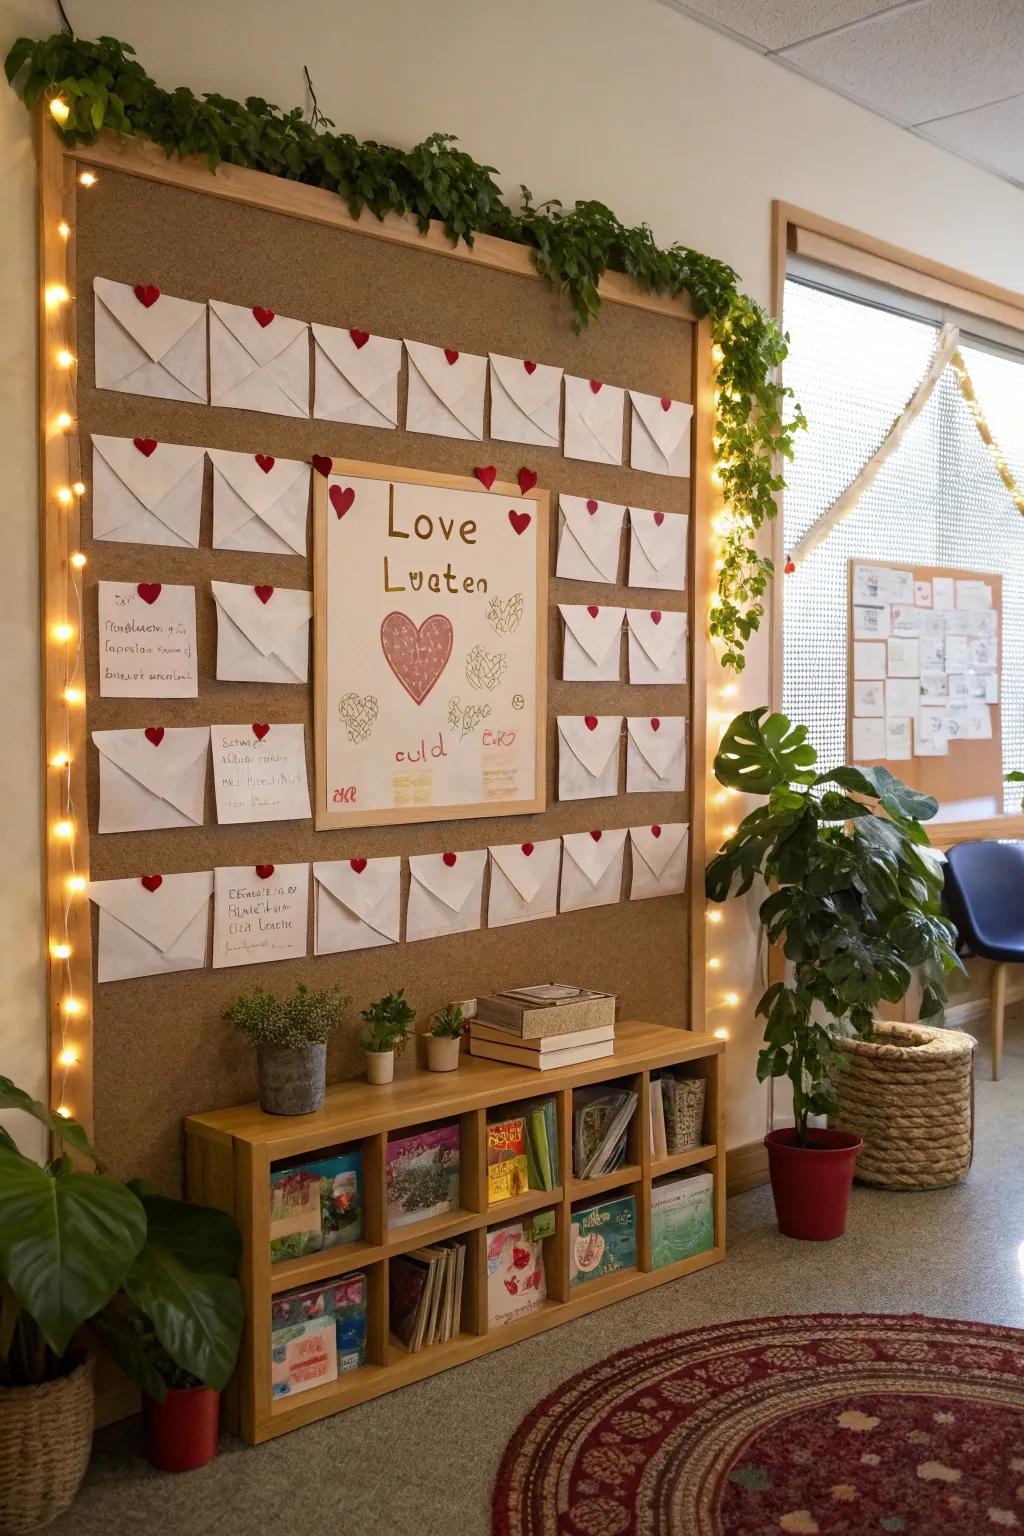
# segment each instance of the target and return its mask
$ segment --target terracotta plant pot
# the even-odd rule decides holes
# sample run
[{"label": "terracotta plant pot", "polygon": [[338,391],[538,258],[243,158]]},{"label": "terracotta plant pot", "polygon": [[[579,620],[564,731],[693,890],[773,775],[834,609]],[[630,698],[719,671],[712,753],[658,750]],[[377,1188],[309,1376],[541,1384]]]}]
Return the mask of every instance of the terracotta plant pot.
[{"label": "terracotta plant pot", "polygon": [[461,1041],[461,1037],[441,1036],[432,1034],[427,1036],[427,1063],[429,1071],[438,1072],[446,1072],[458,1069]]},{"label": "terracotta plant pot", "polygon": [[795,1128],[771,1131],[765,1138],[772,1189],[780,1232],[785,1236],[805,1240],[830,1240],[843,1235],[857,1156],[864,1144],[857,1135],[836,1130],[808,1129],[806,1147],[798,1145]]},{"label": "terracotta plant pot", "polygon": [[278,1115],[301,1115],[315,1112],[324,1102],[326,1063],[326,1043],[307,1043],[305,1047],[297,1049],[265,1044],[258,1047],[261,1106],[265,1112]]},{"label": "terracotta plant pot", "polygon": [[180,1389],[168,1388],[164,1403],[160,1404],[148,1394],[142,1394],[148,1460],[159,1470],[169,1472],[185,1472],[207,1465],[216,1455],[219,1431],[220,1392],[203,1386]]},{"label": "terracotta plant pot", "polygon": [[369,1083],[381,1085],[393,1082],[395,1052],[391,1051],[364,1051],[367,1079]]},{"label": "terracotta plant pot", "polygon": [[25,1536],[50,1523],[73,1503],[85,1473],[91,1453],[94,1409],[91,1360],[86,1359],[67,1375],[38,1386],[0,1388],[0,1530],[7,1536]]}]

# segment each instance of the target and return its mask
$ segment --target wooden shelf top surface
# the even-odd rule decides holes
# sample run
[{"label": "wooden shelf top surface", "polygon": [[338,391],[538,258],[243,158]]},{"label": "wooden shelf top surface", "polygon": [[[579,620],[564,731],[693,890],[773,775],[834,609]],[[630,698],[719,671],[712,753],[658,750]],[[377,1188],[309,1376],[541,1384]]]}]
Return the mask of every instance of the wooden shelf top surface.
[{"label": "wooden shelf top surface", "polygon": [[277,1116],[264,1113],[256,1103],[189,1116],[185,1124],[192,1135],[228,1138],[268,1149],[270,1159],[378,1133],[399,1125],[413,1125],[520,1098],[541,1096],[558,1089],[592,1084],[647,1068],[658,1068],[723,1053],[725,1042],[713,1036],[656,1024],[630,1020],[617,1022],[614,1050],[610,1056],[544,1072],[471,1057],[465,1047],[457,1072],[434,1073],[421,1069],[401,1073],[391,1085],[371,1085],[359,1078],[328,1086],[322,1109],[305,1116]]}]

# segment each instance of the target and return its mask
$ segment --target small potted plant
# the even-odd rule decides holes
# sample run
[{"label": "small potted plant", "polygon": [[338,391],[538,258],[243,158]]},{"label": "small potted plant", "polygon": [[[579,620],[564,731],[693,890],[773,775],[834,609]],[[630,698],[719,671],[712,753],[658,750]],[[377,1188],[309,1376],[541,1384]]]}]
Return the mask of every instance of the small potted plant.
[{"label": "small potted plant", "polygon": [[428,1069],[435,1072],[444,1072],[457,1069],[459,1062],[460,1046],[465,1027],[462,1009],[458,1004],[452,1004],[434,1014],[427,1037],[427,1061]]},{"label": "small potted plant", "polygon": [[324,1104],[327,1039],[344,1018],[352,999],[343,995],[339,986],[312,992],[302,983],[292,997],[281,1001],[256,985],[251,994],[242,994],[224,1014],[224,1018],[257,1046],[261,1106],[267,1114],[296,1115],[312,1113]]},{"label": "small potted plant", "polygon": [[367,1026],[361,1043],[365,1054],[368,1081],[375,1084],[386,1084],[393,1080],[395,1054],[404,1048],[416,1015],[406,999],[403,988],[378,1000],[362,1011],[361,1016]]},{"label": "small potted plant", "polygon": [[807,729],[763,708],[738,715],[724,735],[713,768],[720,784],[768,799],[748,814],[708,866],[705,891],[714,902],[747,892],[758,875],[770,889],[758,913],[769,944],[781,944],[787,963],[787,977],[769,986],[756,1007],[766,1026],[757,1079],[788,1077],[792,1087],[795,1127],[771,1131],[766,1138],[770,1175],[780,1230],[791,1238],[826,1239],[842,1235],[861,1138],[851,1132],[809,1126],[809,1118],[836,1112],[832,1075],[843,1069],[842,1039],[871,1035],[876,1005],[904,998],[917,968],[922,984],[921,1018],[938,1015],[946,1000],[946,974],[962,965],[955,954],[955,930],[941,913],[941,866],[925,852],[929,841],[921,823],[936,814],[937,801],[908,788],[883,767],[843,767],[815,774],[816,752],[806,741]]}]

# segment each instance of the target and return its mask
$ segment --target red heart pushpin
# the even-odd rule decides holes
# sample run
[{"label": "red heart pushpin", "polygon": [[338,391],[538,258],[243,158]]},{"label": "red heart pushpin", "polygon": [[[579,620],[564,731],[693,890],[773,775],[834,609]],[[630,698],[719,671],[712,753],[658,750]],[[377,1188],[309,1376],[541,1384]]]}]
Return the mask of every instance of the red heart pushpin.
[{"label": "red heart pushpin", "polygon": [[266,474],[270,473],[274,466],[276,461],[274,457],[266,454],[256,454],[255,461],[260,469]]},{"label": "red heart pushpin", "polygon": [[258,741],[263,741],[269,732],[271,726],[267,723],[253,723],[252,727],[253,733]]},{"label": "red heart pushpin", "polygon": [[147,892],[153,893],[159,889],[163,882],[163,877],[159,874],[154,874],[142,877],[140,882]]},{"label": "red heart pushpin", "polygon": [[662,835],[662,827],[657,824],[653,824],[650,829],[652,836],[657,839]]},{"label": "red heart pushpin", "polygon": [[598,717],[591,715],[584,716],[584,722],[588,730],[592,732],[596,729],[599,723]]},{"label": "red heart pushpin", "polygon": [[597,500],[590,498],[586,503],[587,512],[592,516],[598,511],[599,503]]},{"label": "red heart pushpin", "polygon": [[274,593],[274,587],[269,585],[259,585],[254,587],[254,591],[261,604],[266,605]]},{"label": "red heart pushpin", "polygon": [[459,359],[460,354],[457,350],[446,348],[444,351],[444,355],[449,366],[453,366]]},{"label": "red heart pushpin", "polygon": [[537,484],[538,474],[531,469],[524,467],[520,469],[518,476],[518,482],[522,494],[525,495]]},{"label": "red heart pushpin", "polygon": [[603,834],[601,830],[591,830],[589,835],[595,842],[600,842]]},{"label": "red heart pushpin", "polygon": [[663,411],[667,413],[672,408],[673,401],[669,398],[661,397],[660,404]]},{"label": "red heart pushpin", "polygon": [[255,872],[259,878],[265,880],[270,878],[275,873],[275,866],[272,864],[263,864],[255,866]]},{"label": "red heart pushpin", "polygon": [[457,855],[453,852],[450,851],[443,854],[442,858],[445,866],[449,868],[454,867],[457,861]]},{"label": "red heart pushpin", "polygon": [[664,522],[665,516],[664,512],[659,512],[653,513],[653,520],[656,526],[661,526]]},{"label": "red heart pushpin", "polygon": [[657,733],[660,729],[661,721],[659,717],[652,717],[650,721],[650,726],[653,731]]},{"label": "red heart pushpin", "polygon": [[351,328],[349,334],[354,344],[357,349],[362,349],[366,344],[370,338],[370,333],[356,328]]},{"label": "red heart pushpin", "polygon": [[145,729],[144,734],[146,739],[155,747],[159,747],[165,735],[165,729],[162,727],[150,727]]},{"label": "red heart pushpin", "polygon": [[354,872],[359,875],[366,869],[368,861],[365,857],[350,859],[350,866]]},{"label": "red heart pushpin", "polygon": [[138,301],[146,308],[152,307],[161,296],[161,290],[155,285],[145,285],[139,284],[134,287],[133,292]]},{"label": "red heart pushpin", "polygon": [[651,611],[650,616],[652,624],[659,625],[662,619],[662,613],[659,611]]},{"label": "red heart pushpin", "polygon": [[531,856],[534,850],[535,845],[531,842],[524,842],[521,846],[521,851],[525,857]]},{"label": "red heart pushpin", "polygon": [[490,490],[495,481],[497,472],[494,466],[475,467],[474,472],[475,477],[484,485],[485,489]]},{"label": "red heart pushpin", "polygon": [[275,317],[275,312],[271,309],[260,306],[253,306],[251,311],[254,318],[261,328],[265,328],[271,324]]},{"label": "red heart pushpin", "polygon": [[528,375],[531,375],[535,372],[538,365],[534,360],[523,360],[523,366]]},{"label": "red heart pushpin", "polygon": [[162,589],[161,583],[140,583],[137,587],[137,592],[141,599],[148,605],[152,605],[158,598]]},{"label": "red heart pushpin", "polygon": [[333,463],[331,456],[316,454],[312,455],[312,463],[315,470],[326,479],[332,471]]},{"label": "red heart pushpin", "polygon": [[590,617],[594,619],[598,616],[600,609],[598,605],[587,605],[587,611]]},{"label": "red heart pushpin", "polygon": [[136,449],[145,457],[150,457],[156,449],[158,445],[157,439],[139,438],[133,438],[133,443]]},{"label": "red heart pushpin", "polygon": [[600,391],[603,386],[601,381],[591,379],[589,382],[589,386],[591,390],[595,395],[600,392]]}]

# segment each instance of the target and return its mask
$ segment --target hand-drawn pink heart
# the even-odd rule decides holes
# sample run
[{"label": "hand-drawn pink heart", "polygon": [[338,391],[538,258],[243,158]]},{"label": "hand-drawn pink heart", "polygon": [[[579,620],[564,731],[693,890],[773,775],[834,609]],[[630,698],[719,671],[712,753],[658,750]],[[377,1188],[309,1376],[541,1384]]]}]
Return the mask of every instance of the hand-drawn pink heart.
[{"label": "hand-drawn pink heart", "polygon": [[591,391],[595,394],[599,393],[602,387],[602,382],[592,379],[589,382]]},{"label": "hand-drawn pink heart", "polygon": [[662,613],[659,611],[651,611],[650,616],[651,620],[656,626],[660,624],[662,617]]},{"label": "hand-drawn pink heart", "polygon": [[592,516],[597,512],[600,503],[594,499],[589,499],[586,504],[588,513]]},{"label": "hand-drawn pink heart", "polygon": [[417,705],[422,704],[435,685],[449,661],[453,645],[453,631],[451,621],[442,614],[431,615],[418,626],[404,613],[393,611],[382,620],[380,635],[383,652],[392,671],[402,686]]},{"label": "hand-drawn pink heart", "polygon": [[519,472],[518,481],[521,492],[524,496],[536,485],[538,478],[538,473],[526,467],[522,467]]},{"label": "hand-drawn pink heart", "polygon": [[475,467],[474,472],[475,477],[484,485],[485,489],[490,490],[495,481],[497,472],[494,466]]},{"label": "hand-drawn pink heart", "polygon": [[601,841],[603,835],[601,830],[591,830],[589,835],[596,843]]},{"label": "hand-drawn pink heart", "polygon": [[652,717],[650,721],[651,728],[655,733],[660,729],[661,721],[659,717]]},{"label": "hand-drawn pink heart", "polygon": [[255,319],[261,328],[266,328],[275,319],[275,311],[261,306],[253,306],[251,311]]},{"label": "hand-drawn pink heart", "polygon": [[163,877],[159,874],[154,874],[142,877],[140,882],[147,891],[151,893],[155,893],[163,883]]},{"label": "hand-drawn pink heart", "polygon": [[442,860],[446,867],[450,868],[454,867],[457,861],[457,855],[453,852],[450,851],[443,854]]},{"label": "hand-drawn pink heart", "polygon": [[336,485],[330,488],[329,498],[339,520],[343,517],[353,504],[355,499],[355,489],[350,486],[343,488]]},{"label": "hand-drawn pink heart", "polygon": [[535,846],[532,842],[524,842],[521,846],[521,851],[525,857],[531,856],[534,850]]},{"label": "hand-drawn pink heart", "polygon": [[265,880],[270,878],[275,873],[275,866],[272,864],[255,865],[255,872],[259,878]]},{"label": "hand-drawn pink heart", "polygon": [[271,598],[275,590],[272,585],[256,585],[253,590],[260,602],[265,606]]},{"label": "hand-drawn pink heart", "polygon": [[137,284],[133,290],[136,298],[144,307],[149,308],[161,297],[161,290],[155,285],[150,285]]},{"label": "hand-drawn pink heart", "polygon": [[673,401],[669,398],[662,397],[660,400],[660,404],[663,411],[667,413],[671,408]]},{"label": "hand-drawn pink heart", "polygon": [[141,599],[148,605],[152,605],[157,599],[161,592],[163,586],[159,583],[140,583],[137,587],[137,592]]},{"label": "hand-drawn pink heart", "polygon": [[255,455],[255,461],[260,469],[267,475],[274,467],[276,461],[274,457],[263,453]]},{"label": "hand-drawn pink heart", "polygon": [[134,438],[133,443],[137,450],[145,457],[150,457],[156,449],[158,445],[158,440],[152,439]]},{"label": "hand-drawn pink heart", "polygon": [[370,333],[364,331],[356,328],[351,328],[349,334],[356,348],[360,349],[367,343],[370,338]]},{"label": "hand-drawn pink heart", "polygon": [[658,839],[662,833],[662,827],[657,824],[653,824],[650,829],[652,836]]},{"label": "hand-drawn pink heart", "polygon": [[512,1255],[512,1262],[515,1268],[519,1269],[524,1268],[529,1264],[531,1255],[529,1249],[521,1249],[513,1246]]},{"label": "hand-drawn pink heart", "polygon": [[155,747],[159,747],[165,735],[165,729],[162,727],[150,727],[145,729],[144,734],[147,740]]},{"label": "hand-drawn pink heart", "polygon": [[312,463],[315,470],[326,479],[332,471],[333,463],[331,456],[326,455],[314,454],[312,457]]},{"label": "hand-drawn pink heart", "polygon": [[266,723],[253,723],[252,726],[253,733],[258,741],[263,741],[268,734],[270,729],[270,725]]},{"label": "hand-drawn pink heart", "polygon": [[364,857],[350,859],[350,866],[357,875],[361,874],[367,866],[367,859]]},{"label": "hand-drawn pink heart", "polygon": [[597,728],[599,722],[598,717],[591,715],[584,716],[584,722],[587,729],[592,732]]},{"label": "hand-drawn pink heart", "polygon": [[453,366],[458,361],[460,354],[457,350],[446,348],[444,351],[444,355],[449,366]]},{"label": "hand-drawn pink heart", "polygon": [[653,520],[656,526],[660,526],[663,524],[665,516],[664,512],[655,512],[653,515]]},{"label": "hand-drawn pink heart", "polygon": [[523,360],[523,366],[528,375],[532,375],[538,366],[536,362],[532,360]]},{"label": "hand-drawn pink heart", "polygon": [[520,535],[529,527],[532,520],[531,514],[527,513],[521,513],[510,509],[508,515],[509,522],[516,534]]}]

